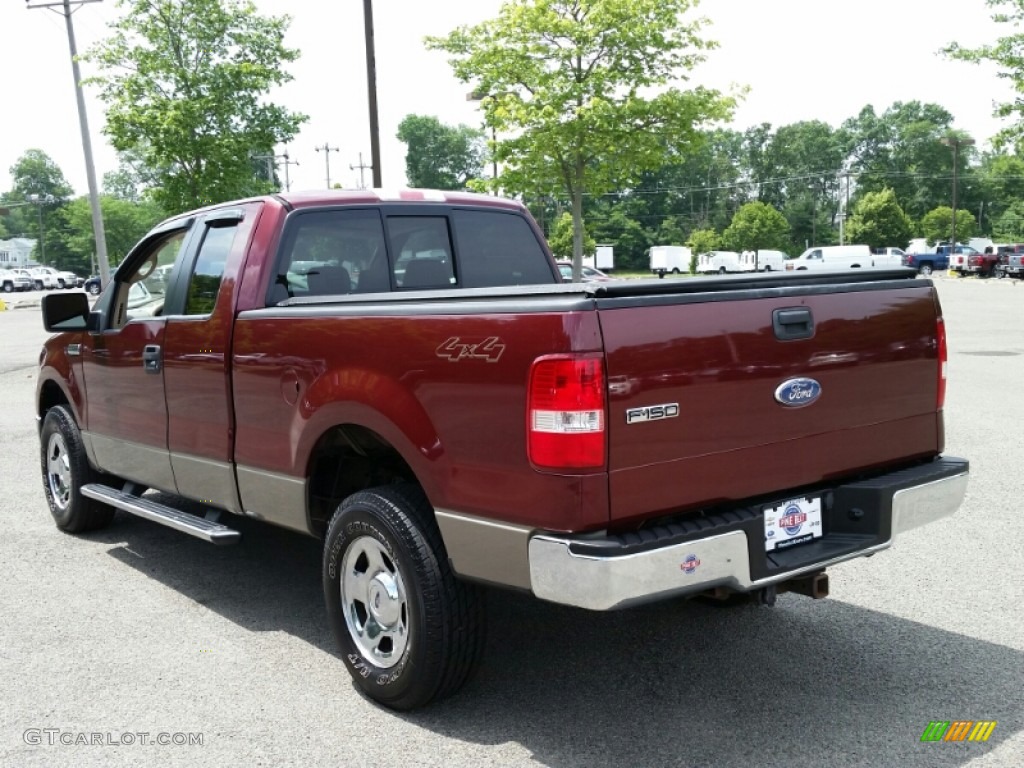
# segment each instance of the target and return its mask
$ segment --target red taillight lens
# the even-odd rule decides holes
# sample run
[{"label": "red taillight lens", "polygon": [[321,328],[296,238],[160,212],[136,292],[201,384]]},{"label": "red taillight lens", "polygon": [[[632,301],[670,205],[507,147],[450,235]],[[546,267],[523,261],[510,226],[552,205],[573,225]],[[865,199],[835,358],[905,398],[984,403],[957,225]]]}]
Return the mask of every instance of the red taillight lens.
[{"label": "red taillight lens", "polygon": [[937,410],[942,410],[944,406],[947,376],[947,366],[948,356],[946,335],[943,318],[939,317],[937,320],[937,350],[938,372],[937,401]]},{"label": "red taillight lens", "polygon": [[593,357],[544,357],[536,360],[531,369],[527,404],[528,454],[530,461],[536,466],[555,469],[599,468],[604,466],[606,453],[605,442],[605,379],[602,359]]}]

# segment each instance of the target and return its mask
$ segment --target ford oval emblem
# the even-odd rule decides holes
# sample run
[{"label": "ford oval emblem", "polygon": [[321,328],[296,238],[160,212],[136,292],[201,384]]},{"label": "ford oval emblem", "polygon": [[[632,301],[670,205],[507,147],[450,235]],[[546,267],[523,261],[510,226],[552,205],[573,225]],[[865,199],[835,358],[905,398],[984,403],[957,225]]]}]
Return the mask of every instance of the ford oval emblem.
[{"label": "ford oval emblem", "polygon": [[775,399],[784,406],[794,408],[808,406],[817,400],[821,394],[821,385],[816,380],[809,378],[794,378],[786,381],[779,385],[775,391]]}]

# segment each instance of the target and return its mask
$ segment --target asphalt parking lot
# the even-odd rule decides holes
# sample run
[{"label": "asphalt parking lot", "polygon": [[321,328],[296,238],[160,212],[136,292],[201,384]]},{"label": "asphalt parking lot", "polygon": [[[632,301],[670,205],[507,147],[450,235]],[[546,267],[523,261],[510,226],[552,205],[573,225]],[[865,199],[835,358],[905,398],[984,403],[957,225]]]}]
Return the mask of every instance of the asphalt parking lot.
[{"label": "asphalt parking lot", "polygon": [[[565,608],[498,591],[488,593],[489,635],[481,672],[459,695],[421,712],[401,715],[380,709],[358,695],[336,654],[321,602],[319,542],[242,519],[243,543],[223,550],[121,512],[105,531],[78,537],[61,534],[50,521],[41,486],[33,398],[38,351],[45,337],[35,305],[0,313],[0,445],[4,446],[0,507],[3,588],[0,592],[0,765],[11,766],[382,766],[787,766],[905,766],[1024,766],[1024,514],[1024,396],[1024,286],[1011,281],[937,279],[951,346],[946,418],[947,453],[971,458],[972,478],[965,504],[954,517],[906,534],[891,550],[830,569],[832,597],[821,601],[783,594],[774,608],[720,609],[680,600],[606,615]],[[998,723],[986,743],[921,743],[923,729],[934,720],[986,720]]]}]

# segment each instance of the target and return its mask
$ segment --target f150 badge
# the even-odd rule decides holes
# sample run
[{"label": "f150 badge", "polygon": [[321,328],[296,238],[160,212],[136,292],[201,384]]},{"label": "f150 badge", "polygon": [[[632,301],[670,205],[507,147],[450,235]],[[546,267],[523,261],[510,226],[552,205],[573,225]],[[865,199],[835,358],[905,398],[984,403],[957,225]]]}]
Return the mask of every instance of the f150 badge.
[{"label": "f150 badge", "polygon": [[779,385],[775,391],[775,399],[784,406],[794,408],[804,407],[813,403],[818,399],[822,391],[821,385],[816,380],[809,378],[795,378],[786,381]]},{"label": "f150 badge", "polygon": [[627,425],[638,423],[674,418],[679,416],[679,403],[664,404],[626,409],[626,419]]}]

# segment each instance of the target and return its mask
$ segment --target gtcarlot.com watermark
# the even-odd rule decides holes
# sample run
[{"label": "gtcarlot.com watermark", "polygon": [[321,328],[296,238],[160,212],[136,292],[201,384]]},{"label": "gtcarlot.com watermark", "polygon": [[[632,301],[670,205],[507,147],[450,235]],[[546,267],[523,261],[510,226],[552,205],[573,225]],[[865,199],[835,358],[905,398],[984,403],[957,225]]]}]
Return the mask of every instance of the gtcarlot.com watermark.
[{"label": "gtcarlot.com watermark", "polygon": [[25,744],[33,746],[152,746],[204,746],[204,732],[154,732],[78,731],[60,728],[29,728],[22,733]]}]

